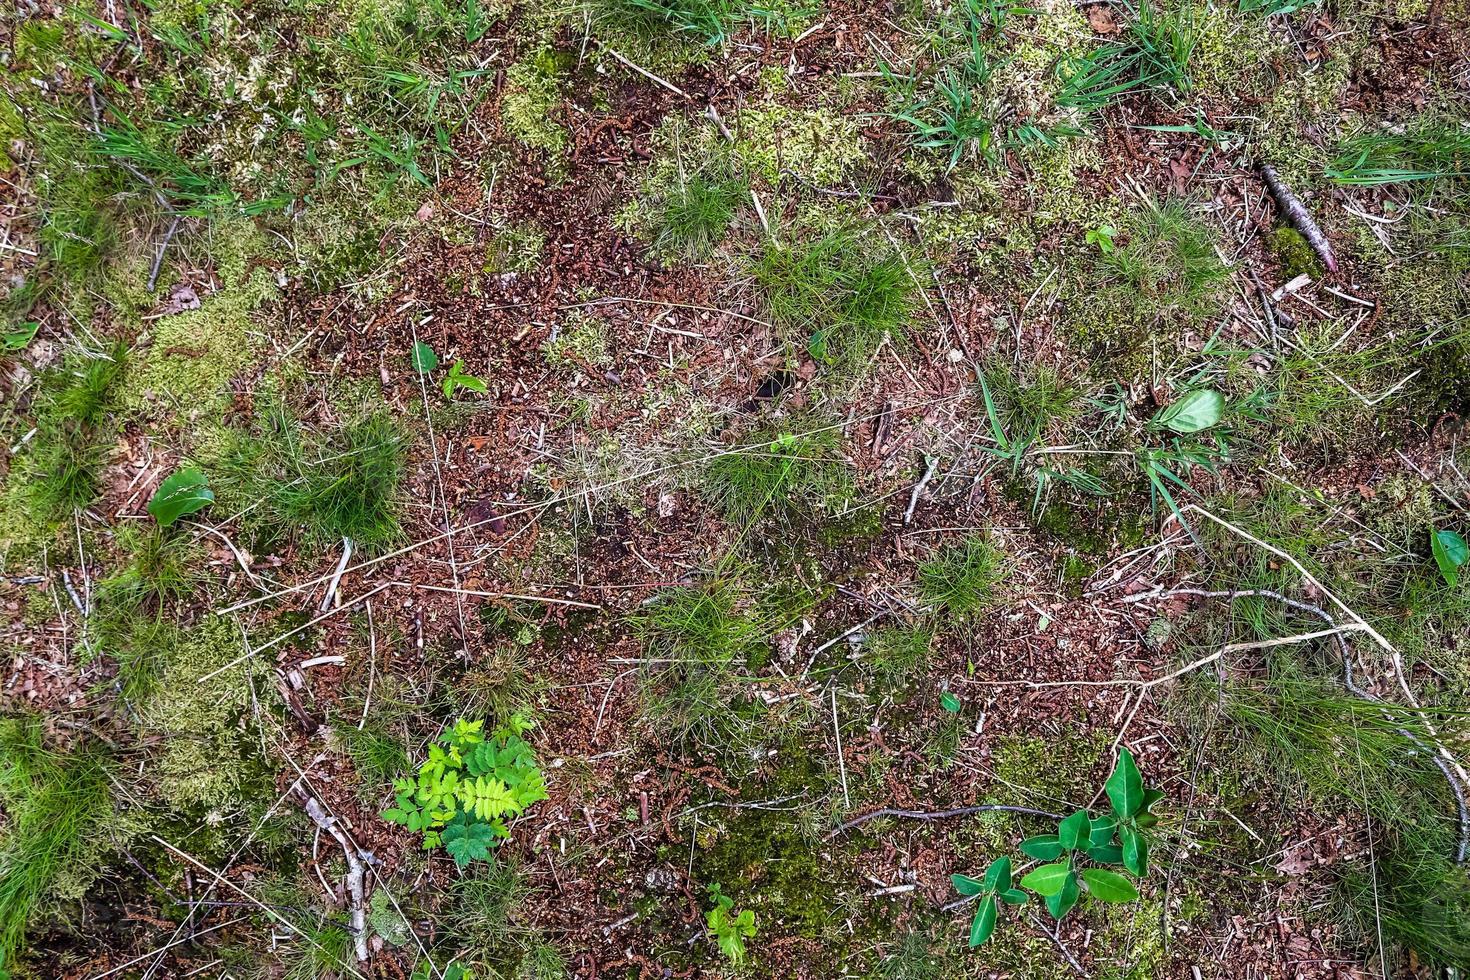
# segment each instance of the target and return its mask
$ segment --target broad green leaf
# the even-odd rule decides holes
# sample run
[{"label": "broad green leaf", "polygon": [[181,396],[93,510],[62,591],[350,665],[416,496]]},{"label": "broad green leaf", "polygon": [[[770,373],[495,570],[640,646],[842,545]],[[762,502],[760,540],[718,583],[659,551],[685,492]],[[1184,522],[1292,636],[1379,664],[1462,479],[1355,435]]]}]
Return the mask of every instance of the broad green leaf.
[{"label": "broad green leaf", "polygon": [[407,814],[405,810],[398,808],[389,808],[380,815],[382,819],[399,824],[407,823]]},{"label": "broad green leaf", "polygon": [[1029,896],[1023,891],[1014,888],[1001,893],[998,897],[1003,901],[1009,904],[1019,905],[1026,904],[1029,900]]},{"label": "broad green leaf", "polygon": [[482,394],[487,393],[488,389],[487,383],[478,377],[467,375],[459,375],[455,377],[456,386]]},{"label": "broad green leaf", "polygon": [[197,512],[214,501],[214,493],[208,488],[206,476],[199,469],[187,468],[174,473],[162,482],[148,504],[147,510],[162,527],[168,527],[181,517]]},{"label": "broad green leaf", "polygon": [[991,895],[981,901],[973,920],[968,943],[971,948],[977,947],[984,943],[993,933],[997,922],[998,910],[996,899]]},{"label": "broad green leaf", "polygon": [[430,346],[421,341],[416,341],[413,346],[410,359],[413,369],[420,373],[428,373],[433,371],[437,368],[439,363],[437,355]]},{"label": "broad green leaf", "polygon": [[37,334],[40,326],[39,322],[32,321],[21,324],[18,329],[3,334],[3,347],[6,352],[17,352],[27,347]]},{"label": "broad green leaf", "polygon": [[1142,806],[1143,794],[1142,779],[1130,751],[1125,748],[1120,750],[1118,763],[1104,786],[1116,815],[1124,819],[1134,816]]},{"label": "broad green leaf", "polygon": [[1090,858],[1099,863],[1119,865],[1123,863],[1123,849],[1117,844],[1105,844],[1088,848],[1087,853]]},{"label": "broad green leaf", "polygon": [[1047,861],[1052,861],[1059,857],[1063,851],[1062,845],[1056,836],[1048,835],[1042,835],[1023,840],[1019,846],[1020,850],[1028,856],[1038,860]]},{"label": "broad green leaf", "polygon": [[1225,407],[1225,397],[1215,389],[1196,389],[1185,394],[1158,412],[1152,420],[1154,425],[1168,428],[1175,432],[1186,434],[1199,432],[1212,427],[1221,420]]},{"label": "broad green leaf", "polygon": [[1051,864],[1043,865],[1033,869],[1021,879],[1020,886],[1045,897],[1050,897],[1059,893],[1064,887],[1066,882],[1072,875],[1070,862],[1058,862]]},{"label": "broad green leaf", "polygon": [[1155,789],[1145,789],[1141,805],[1140,810],[1147,813],[1155,803],[1164,798],[1165,794],[1161,790]]},{"label": "broad green leaf", "polygon": [[1126,878],[1114,872],[1098,868],[1087,868],[1082,871],[1082,878],[1086,883],[1090,894],[1101,901],[1109,903],[1121,903],[1136,900],[1139,894],[1135,886]]},{"label": "broad green leaf", "polygon": [[1117,829],[1117,819],[1112,816],[1092,818],[1088,843],[1092,846],[1102,846],[1110,842]]},{"label": "broad green leaf", "polygon": [[1459,571],[1470,559],[1470,546],[1459,533],[1449,530],[1435,530],[1431,537],[1431,545],[1434,559],[1445,582],[1452,587],[1457,587],[1459,579]]},{"label": "broad green leaf", "polygon": [[1003,892],[1011,888],[1011,863],[1010,858],[1005,856],[995,859],[986,870],[983,881],[983,885],[986,891],[993,893]]},{"label": "broad green leaf", "polygon": [[962,703],[958,697],[949,691],[946,691],[941,694],[940,701],[940,705],[946,712],[953,713],[959,713],[962,707]]},{"label": "broad green leaf", "polygon": [[980,881],[972,877],[960,874],[951,875],[952,886],[963,896],[972,896],[980,894],[986,890],[985,885]]},{"label": "broad green leaf", "polygon": [[1122,841],[1122,857],[1125,868],[1137,877],[1142,878],[1146,876],[1148,867],[1149,848],[1147,838],[1136,830],[1129,827],[1124,827],[1121,835]]},{"label": "broad green leaf", "polygon": [[1069,871],[1060,889],[1056,894],[1046,897],[1045,901],[1049,911],[1056,920],[1062,919],[1078,901],[1080,897],[1080,888],[1075,874]]},{"label": "broad green leaf", "polygon": [[1086,810],[1079,810],[1060,822],[1058,830],[1058,839],[1062,848],[1069,851],[1082,847],[1087,840],[1091,829],[1091,820]]}]

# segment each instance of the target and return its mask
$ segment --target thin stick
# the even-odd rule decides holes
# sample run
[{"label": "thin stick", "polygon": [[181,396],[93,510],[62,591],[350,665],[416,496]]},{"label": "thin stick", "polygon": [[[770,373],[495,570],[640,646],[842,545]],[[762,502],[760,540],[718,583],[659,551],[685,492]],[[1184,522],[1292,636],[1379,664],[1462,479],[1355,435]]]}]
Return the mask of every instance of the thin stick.
[{"label": "thin stick", "polygon": [[337,841],[349,866],[344,881],[344,888],[350,900],[350,919],[356,957],[359,962],[365,962],[368,958],[368,946],[364,886],[364,867],[361,850],[349,838],[339,825],[337,818],[328,814],[319,800],[297,784],[297,792],[308,816],[318,828],[327,832]]},{"label": "thin stick", "polygon": [[[427,397],[427,390],[424,372],[417,372],[425,420],[429,436],[433,469],[439,500],[443,510],[445,528],[453,526],[439,459],[437,438]],[[455,599],[457,616],[461,633],[461,642],[464,654],[469,655],[470,635],[465,615],[463,597],[456,592]],[[460,586],[460,576],[453,537],[445,538],[453,586],[457,591]],[[419,342],[415,323],[410,321],[411,333],[415,346]]]},{"label": "thin stick", "polygon": [[371,703],[376,671],[376,636],[372,608],[370,600],[364,600],[369,630],[370,662],[370,674],[362,712],[357,728],[363,731]]},{"label": "thin stick", "polygon": [[1198,504],[1191,503],[1183,509],[1193,511],[1290,563],[1304,578],[1324,595],[1387,652],[1394,653],[1395,647],[1319,581],[1294,557],[1254,536],[1206,510]]},{"label": "thin stick", "polygon": [[837,708],[836,691],[835,686],[830,689],[832,714],[841,787],[843,792],[845,809],[851,809],[851,804],[845,770]]},{"label": "thin stick", "polygon": [[461,595],[535,602],[597,610],[604,609],[603,605],[549,596],[495,592],[438,586],[396,580],[388,584],[397,586],[422,589],[430,591],[453,592]]},{"label": "thin stick", "polygon": [[914,487],[902,522],[906,525],[910,524],[919,500],[922,493],[932,479],[938,466],[939,460],[938,456],[928,456],[926,460],[926,470]]},{"label": "thin stick", "polygon": [[229,663],[199,678],[196,683],[202,684],[216,676],[265,651],[342,611],[352,607],[372,596],[387,589],[395,583],[388,582],[380,585],[351,601],[318,616],[308,622],[281,635],[254,649],[247,649],[247,652]]},{"label": "thin stick", "polygon": [[851,829],[878,818],[891,817],[929,822],[937,820],[988,812],[1006,812],[1054,820],[1059,820],[1063,817],[1058,814],[1031,808],[1009,805],[977,805],[938,811],[925,811],[885,808],[857,817],[843,824],[827,836],[829,840]]},{"label": "thin stick", "polygon": [[339,585],[353,551],[352,543],[350,538],[343,536],[343,553],[332,577],[328,584],[324,597],[319,607],[319,611],[324,612],[331,608]]},{"label": "thin stick", "polygon": [[603,50],[607,51],[615,60],[669,91],[684,98],[689,98],[686,92],[664,79],[629,60],[612,48],[604,46]]}]

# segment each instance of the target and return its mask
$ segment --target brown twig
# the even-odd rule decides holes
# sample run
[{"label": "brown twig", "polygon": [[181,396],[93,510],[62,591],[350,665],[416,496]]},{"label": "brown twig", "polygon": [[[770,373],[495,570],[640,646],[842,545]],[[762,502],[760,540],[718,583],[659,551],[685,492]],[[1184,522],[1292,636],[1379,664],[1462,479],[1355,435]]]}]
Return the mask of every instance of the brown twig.
[{"label": "brown twig", "polygon": [[1062,819],[1061,815],[1054,813],[1031,808],[1009,805],[975,805],[939,811],[922,811],[891,808],[884,808],[855,818],[841,825],[825,839],[831,839],[847,831],[872,820],[884,817],[892,817],[918,820],[927,822],[954,817],[990,812],[1005,812],[1056,820]]}]

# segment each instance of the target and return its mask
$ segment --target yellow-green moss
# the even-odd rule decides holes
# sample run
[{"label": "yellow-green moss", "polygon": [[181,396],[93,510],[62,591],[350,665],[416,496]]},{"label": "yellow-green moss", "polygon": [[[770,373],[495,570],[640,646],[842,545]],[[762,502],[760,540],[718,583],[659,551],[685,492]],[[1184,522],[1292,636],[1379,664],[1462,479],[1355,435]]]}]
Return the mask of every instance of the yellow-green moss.
[{"label": "yellow-green moss", "polygon": [[1273,230],[1269,240],[1269,250],[1280,266],[1283,280],[1289,281],[1300,275],[1308,275],[1315,279],[1322,275],[1323,268],[1311,246],[1301,234],[1293,228],[1282,226]]},{"label": "yellow-green moss", "polygon": [[147,346],[137,352],[121,395],[124,407],[154,421],[182,423],[197,418],[216,417],[231,397],[231,380],[254,360],[256,348],[256,315],[262,307],[280,295],[272,269],[256,260],[269,248],[265,234],[249,222],[240,220],[215,228],[209,243],[221,284],[219,290],[202,298],[201,307],[149,320]]},{"label": "yellow-green moss", "polygon": [[549,49],[543,49],[534,55],[510,66],[506,71],[505,91],[501,103],[501,113],[510,134],[521,143],[555,158],[560,156],[567,144],[568,134],[564,126],[556,121],[562,98],[562,71],[557,54]]},{"label": "yellow-green moss", "polygon": [[257,704],[265,711],[274,701],[268,661],[258,656],[246,656],[245,640],[234,620],[211,616],[184,634],[174,648],[161,652],[163,663],[158,691],[140,710],[145,729],[161,737],[161,753],[154,770],[161,795],[169,804],[182,809],[224,810],[249,800],[252,783],[260,778],[259,747],[251,733],[250,718]]},{"label": "yellow-green moss", "polygon": [[866,156],[859,118],[825,109],[800,109],[774,103],[746,107],[731,125],[736,134],[736,154],[751,172],[767,182],[776,182],[784,170],[813,185],[828,186],[841,182]]}]

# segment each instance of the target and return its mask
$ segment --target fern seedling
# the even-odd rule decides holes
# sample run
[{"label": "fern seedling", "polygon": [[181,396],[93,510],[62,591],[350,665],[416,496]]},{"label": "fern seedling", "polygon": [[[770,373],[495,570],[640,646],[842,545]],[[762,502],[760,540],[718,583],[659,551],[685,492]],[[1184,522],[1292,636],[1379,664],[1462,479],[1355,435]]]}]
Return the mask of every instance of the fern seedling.
[{"label": "fern seedling", "polygon": [[424,849],[442,846],[462,871],[472,861],[489,859],[494,848],[509,835],[505,821],[546,797],[544,781],[531,746],[520,737],[532,724],[517,714],[507,724],[485,739],[482,721],[457,720],[429,746],[428,758],[421,764],[417,778],[395,780],[395,804],[380,815],[385,819],[424,835]]}]

